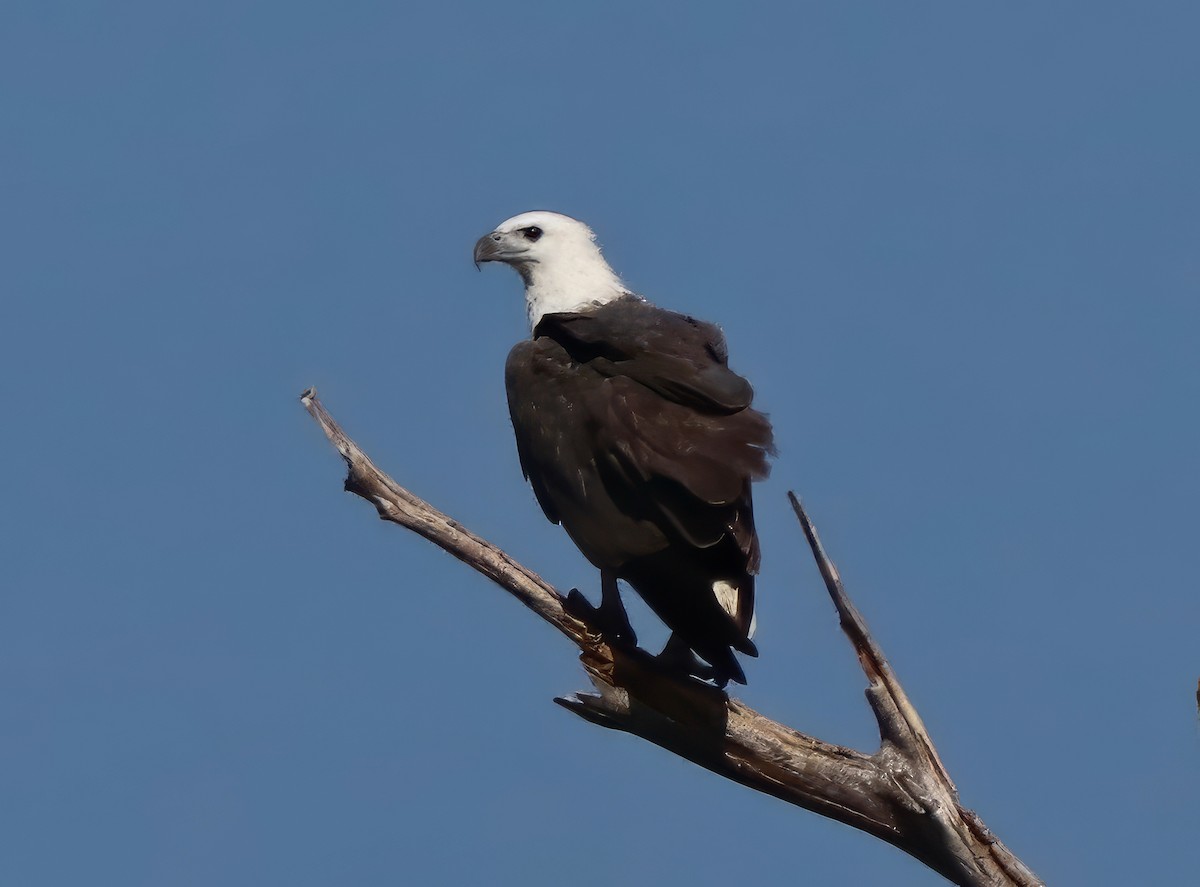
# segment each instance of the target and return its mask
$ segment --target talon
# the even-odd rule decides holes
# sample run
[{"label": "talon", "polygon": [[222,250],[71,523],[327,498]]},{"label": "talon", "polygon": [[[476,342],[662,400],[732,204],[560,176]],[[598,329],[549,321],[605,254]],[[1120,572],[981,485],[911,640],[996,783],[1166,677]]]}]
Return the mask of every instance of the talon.
[{"label": "talon", "polygon": [[585,623],[588,627],[607,641],[636,646],[637,638],[623,611],[614,613],[611,608],[606,608],[602,602],[600,607],[593,606],[578,589],[571,589],[564,602],[564,609],[573,617]]},{"label": "talon", "polygon": [[663,649],[656,658],[662,664],[672,670],[706,681],[710,681],[723,690],[729,678],[718,675],[717,669],[700,659],[676,633],[672,633]]},{"label": "talon", "polygon": [[594,607],[578,589],[572,588],[568,594],[564,604],[564,609],[572,616],[590,625],[595,623],[598,608]]}]

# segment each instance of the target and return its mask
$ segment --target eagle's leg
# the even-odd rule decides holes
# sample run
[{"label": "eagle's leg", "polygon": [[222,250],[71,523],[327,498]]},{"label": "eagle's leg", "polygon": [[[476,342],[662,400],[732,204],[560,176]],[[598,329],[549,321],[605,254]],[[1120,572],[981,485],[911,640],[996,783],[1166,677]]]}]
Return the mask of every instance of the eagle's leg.
[{"label": "eagle's leg", "polygon": [[[699,659],[678,633],[672,632],[665,646],[656,659],[670,670],[676,671],[705,680],[716,680],[716,670]],[[724,687],[724,682],[718,684]]]},{"label": "eagle's leg", "polygon": [[606,570],[601,570],[602,594],[600,607],[595,607],[576,589],[571,589],[564,606],[571,615],[599,631],[606,639],[617,640],[633,646],[637,645],[637,637],[632,627],[619,592],[616,575]]},{"label": "eagle's leg", "polygon": [[602,598],[598,614],[614,636],[623,640],[633,646],[637,645],[637,638],[628,616],[619,592],[616,574],[603,569],[601,573],[602,589]]}]

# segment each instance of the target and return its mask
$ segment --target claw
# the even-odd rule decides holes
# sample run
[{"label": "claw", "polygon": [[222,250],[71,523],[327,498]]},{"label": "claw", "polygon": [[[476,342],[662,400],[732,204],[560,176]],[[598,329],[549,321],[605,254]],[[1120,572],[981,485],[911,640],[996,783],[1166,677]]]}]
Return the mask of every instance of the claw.
[{"label": "claw", "polygon": [[656,658],[662,664],[671,669],[697,678],[704,681],[713,681],[719,688],[724,688],[728,682],[728,678],[718,679],[716,669],[701,660],[676,633],[672,633],[663,649]]},{"label": "claw", "polygon": [[593,606],[578,589],[571,589],[564,603],[564,608],[570,615],[586,624],[607,640],[619,642],[631,646],[636,646],[637,638],[622,608],[615,613],[616,607],[606,607],[603,602],[600,607]]}]

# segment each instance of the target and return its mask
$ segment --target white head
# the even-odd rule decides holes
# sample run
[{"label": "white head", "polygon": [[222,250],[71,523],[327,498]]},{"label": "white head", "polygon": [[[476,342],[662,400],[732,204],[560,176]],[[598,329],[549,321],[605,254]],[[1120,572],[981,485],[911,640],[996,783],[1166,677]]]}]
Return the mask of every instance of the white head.
[{"label": "white head", "polygon": [[493,260],[509,264],[521,275],[526,287],[525,296],[532,329],[546,313],[586,311],[629,293],[603,257],[590,228],[576,219],[547,210],[524,213],[504,221],[491,233],[483,236],[475,245],[474,258],[476,265]]}]

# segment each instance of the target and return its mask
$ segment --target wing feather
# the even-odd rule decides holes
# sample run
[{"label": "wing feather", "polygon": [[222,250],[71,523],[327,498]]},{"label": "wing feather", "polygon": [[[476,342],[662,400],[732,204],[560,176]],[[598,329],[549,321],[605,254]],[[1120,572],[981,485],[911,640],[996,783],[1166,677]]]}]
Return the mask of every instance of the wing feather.
[{"label": "wing feather", "polygon": [[[752,408],[751,384],[728,367],[725,339],[717,327],[630,298],[583,314],[546,314],[531,340],[518,344],[510,354],[506,372],[506,388],[522,468],[549,520],[562,524],[585,555],[598,567],[612,569],[632,583],[666,622],[728,677],[741,674],[729,646],[753,655],[754,576],[761,560],[752,511],[751,482],[767,477],[774,446],[768,416]],[[718,594],[736,595],[735,607],[722,608]]]}]

